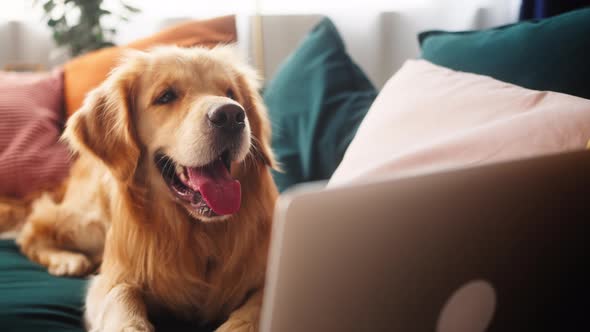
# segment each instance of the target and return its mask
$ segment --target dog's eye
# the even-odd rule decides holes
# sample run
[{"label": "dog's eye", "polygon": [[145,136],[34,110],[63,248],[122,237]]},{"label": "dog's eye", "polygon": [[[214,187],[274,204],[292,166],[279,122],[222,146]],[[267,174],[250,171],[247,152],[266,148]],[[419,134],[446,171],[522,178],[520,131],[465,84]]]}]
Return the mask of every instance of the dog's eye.
[{"label": "dog's eye", "polygon": [[166,89],[155,101],[155,104],[167,104],[177,99],[177,95],[174,90],[170,89]]},{"label": "dog's eye", "polygon": [[236,100],[235,94],[233,90],[231,88],[226,91],[226,96],[231,99]]}]

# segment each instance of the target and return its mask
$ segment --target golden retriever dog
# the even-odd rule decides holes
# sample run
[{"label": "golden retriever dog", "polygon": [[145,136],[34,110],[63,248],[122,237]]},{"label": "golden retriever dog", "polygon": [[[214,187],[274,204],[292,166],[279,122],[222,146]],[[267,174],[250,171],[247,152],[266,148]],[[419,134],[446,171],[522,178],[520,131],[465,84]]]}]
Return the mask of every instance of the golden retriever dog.
[{"label": "golden retriever dog", "polygon": [[269,146],[270,130],[266,112],[260,97],[255,72],[240,60],[232,46],[220,46],[213,49],[161,47],[148,52],[132,51],[111,74],[103,84],[89,93],[81,109],[69,119],[63,136],[78,156],[70,175],[62,198],[58,202],[47,194],[36,200],[17,240],[22,252],[31,259],[47,267],[51,274],[63,276],[82,276],[99,269],[99,274],[91,280],[86,299],[85,321],[90,331],[152,331],[153,327],[148,318],[171,314],[183,319],[201,322],[224,321],[217,331],[257,331],[273,208],[278,193],[269,172],[275,163]]}]

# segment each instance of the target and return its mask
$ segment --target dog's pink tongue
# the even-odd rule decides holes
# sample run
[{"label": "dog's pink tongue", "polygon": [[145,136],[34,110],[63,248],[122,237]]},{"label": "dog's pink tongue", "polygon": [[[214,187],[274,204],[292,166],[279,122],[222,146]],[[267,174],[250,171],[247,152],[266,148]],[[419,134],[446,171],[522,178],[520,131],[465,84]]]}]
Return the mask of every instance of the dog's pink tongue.
[{"label": "dog's pink tongue", "polygon": [[228,170],[220,159],[205,167],[187,168],[188,178],[188,185],[194,190],[198,190],[209,207],[218,215],[223,215],[234,214],[239,210],[241,202],[241,187],[240,182],[232,178]]}]

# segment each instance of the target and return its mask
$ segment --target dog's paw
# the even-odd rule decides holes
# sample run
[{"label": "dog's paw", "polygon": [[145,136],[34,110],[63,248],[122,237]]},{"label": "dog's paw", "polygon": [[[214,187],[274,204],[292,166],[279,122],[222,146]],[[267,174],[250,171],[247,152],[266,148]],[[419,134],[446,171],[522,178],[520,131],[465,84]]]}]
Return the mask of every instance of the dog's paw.
[{"label": "dog's paw", "polygon": [[127,325],[129,326],[125,326],[119,331],[122,332],[153,332],[154,330],[153,326],[150,324],[146,322],[134,322],[134,323]]},{"label": "dog's paw", "polygon": [[234,319],[230,318],[230,319],[220,326],[215,332],[257,332],[257,325],[253,322],[240,319]]},{"label": "dog's paw", "polygon": [[153,326],[149,322],[141,320],[133,320],[122,324],[108,324],[105,326],[98,328],[90,329],[90,332],[154,332],[155,330]]},{"label": "dog's paw", "polygon": [[56,253],[53,253],[49,258],[48,272],[56,276],[75,276],[73,277],[83,276],[89,274],[92,270],[93,265],[89,259],[83,254],[70,252],[60,252]]}]

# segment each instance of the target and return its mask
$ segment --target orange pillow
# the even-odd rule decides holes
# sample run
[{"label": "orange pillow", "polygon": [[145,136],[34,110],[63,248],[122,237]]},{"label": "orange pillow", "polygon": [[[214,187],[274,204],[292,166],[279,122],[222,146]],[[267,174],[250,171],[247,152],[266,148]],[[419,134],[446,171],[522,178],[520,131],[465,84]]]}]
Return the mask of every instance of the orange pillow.
[{"label": "orange pillow", "polygon": [[212,47],[220,43],[230,43],[236,41],[236,34],[235,16],[226,16],[205,20],[193,21],[182,23],[161,31],[149,37],[135,41],[125,46],[104,48],[75,58],[64,65],[64,88],[66,112],[68,117],[80,107],[87,92],[98,86],[106,77],[109,72],[116,64],[124,49],[129,48],[144,50],[157,45],[170,44],[187,47],[198,45]]}]

